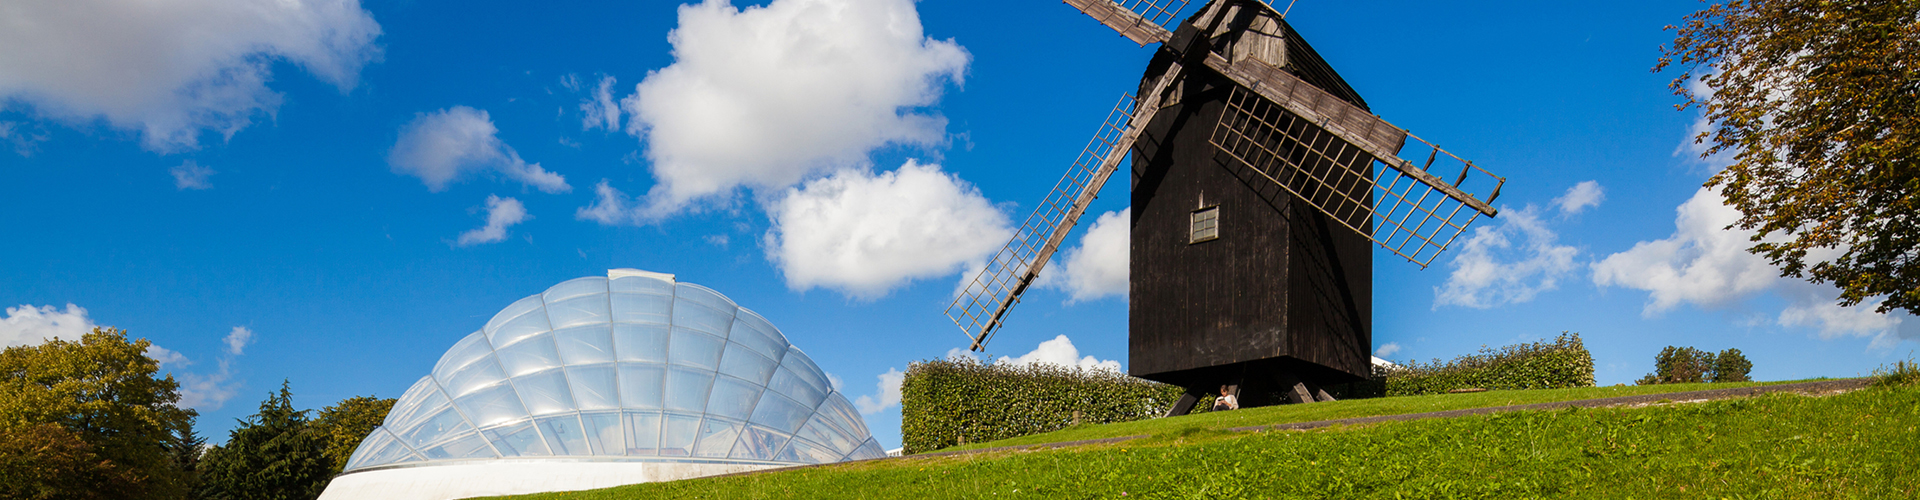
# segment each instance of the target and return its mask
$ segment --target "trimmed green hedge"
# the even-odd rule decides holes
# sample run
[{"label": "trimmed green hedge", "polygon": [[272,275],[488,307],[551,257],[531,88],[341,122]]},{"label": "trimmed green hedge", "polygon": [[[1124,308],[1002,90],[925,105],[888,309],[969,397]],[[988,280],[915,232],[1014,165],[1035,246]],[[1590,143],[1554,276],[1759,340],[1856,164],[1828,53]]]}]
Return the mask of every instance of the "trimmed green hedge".
[{"label": "trimmed green hedge", "polygon": [[1477,354],[1461,356],[1445,364],[1436,359],[1431,364],[1409,363],[1398,368],[1383,371],[1385,396],[1437,394],[1463,388],[1506,389],[1543,389],[1594,386],[1594,370],[1592,358],[1577,333],[1563,333],[1553,341],[1518,344],[1495,349],[1483,349]]},{"label": "trimmed green hedge", "polygon": [[[1131,377],[1116,372],[1065,367],[1051,364],[991,365],[964,358],[957,360],[920,361],[910,365],[902,385],[902,437],[905,454],[921,453],[963,444],[997,440],[1062,429],[1076,423],[1075,412],[1079,411],[1078,423],[1096,424],[1137,420],[1162,416],[1183,393],[1182,388]],[[1194,412],[1202,412],[1211,406],[1211,396],[1195,404]]]}]

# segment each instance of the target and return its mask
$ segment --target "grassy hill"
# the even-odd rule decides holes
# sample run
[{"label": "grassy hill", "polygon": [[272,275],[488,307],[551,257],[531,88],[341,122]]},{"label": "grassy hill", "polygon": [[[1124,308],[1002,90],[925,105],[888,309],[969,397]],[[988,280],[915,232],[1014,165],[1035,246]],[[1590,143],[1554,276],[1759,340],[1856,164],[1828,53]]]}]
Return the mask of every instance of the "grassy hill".
[{"label": "grassy hill", "polygon": [[1518,391],[1376,399],[1254,409],[1100,426],[1080,426],[1045,435],[975,445],[985,447],[1145,434],[1151,437],[1112,444],[1039,451],[1011,450],[842,464],[741,476],[636,485],[601,490],[510,497],[518,499],[779,498],[1524,498],[1916,498],[1920,484],[1920,386],[1878,387],[1819,398],[1793,394],[1645,407],[1529,411],[1299,431],[1233,432],[1224,429],[1242,426],[1605,397],[1731,386],[1730,384]]}]

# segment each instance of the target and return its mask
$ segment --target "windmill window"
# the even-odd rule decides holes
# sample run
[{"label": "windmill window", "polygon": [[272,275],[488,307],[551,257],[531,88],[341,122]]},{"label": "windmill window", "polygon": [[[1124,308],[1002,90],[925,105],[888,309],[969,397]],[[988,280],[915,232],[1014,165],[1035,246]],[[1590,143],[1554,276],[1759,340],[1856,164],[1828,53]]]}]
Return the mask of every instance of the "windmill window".
[{"label": "windmill window", "polygon": [[1218,224],[1219,211],[1217,206],[1191,212],[1190,220],[1190,244],[1194,244],[1217,239],[1219,231]]}]

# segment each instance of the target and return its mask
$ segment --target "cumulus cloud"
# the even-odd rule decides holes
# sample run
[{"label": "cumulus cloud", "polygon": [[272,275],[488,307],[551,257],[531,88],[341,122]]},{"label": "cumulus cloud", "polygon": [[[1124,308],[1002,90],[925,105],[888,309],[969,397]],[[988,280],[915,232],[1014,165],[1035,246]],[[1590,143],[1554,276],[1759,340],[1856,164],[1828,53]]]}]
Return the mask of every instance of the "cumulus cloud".
[{"label": "cumulus cloud", "polygon": [[901,389],[904,379],[904,374],[896,369],[890,368],[888,372],[878,375],[877,391],[875,395],[861,395],[854,402],[857,409],[864,414],[875,414],[899,404],[901,397]]},{"label": "cumulus cloud", "polygon": [[787,188],[812,174],[860,164],[871,150],[890,144],[931,145],[944,141],[945,119],[919,110],[936,103],[947,81],[961,83],[971,56],[954,41],[925,38],[913,0],[775,0],[767,5],[737,9],[724,0],[710,0],[679,8],[679,25],[669,36],[676,62],[647,76],[621,104],[630,117],[627,132],[644,138],[656,182],[643,209],[647,217],[668,216],[698,198],[726,195],[741,185],[763,189]]},{"label": "cumulus cloud", "polygon": [[[1663,239],[1638,242],[1632,249],[1611,255],[1593,264],[1593,282],[1600,286],[1617,286],[1650,292],[1642,315],[1655,316],[1686,303],[1707,308],[1723,307],[1768,291],[1789,302],[1774,320],[1779,326],[1815,329],[1820,337],[1829,339],[1844,336],[1872,338],[1874,347],[1888,347],[1902,339],[1920,341],[1920,322],[1905,312],[1882,314],[1873,311],[1884,298],[1871,299],[1853,307],[1837,306],[1838,289],[1830,285],[1816,285],[1801,279],[1783,277],[1765,258],[1747,252],[1754,232],[1730,227],[1740,216],[1737,210],[1724,204],[1718,192],[1703,187],[1676,209],[1675,233]],[[1809,260],[1822,261],[1824,255],[1838,255],[1836,249],[1810,253]]]},{"label": "cumulus cloud", "polygon": [[170,172],[175,181],[176,188],[180,190],[203,190],[212,188],[208,178],[216,172],[210,168],[202,166],[191,160],[187,160],[180,165],[172,168]]},{"label": "cumulus cloud", "polygon": [[203,130],[230,137],[262,115],[273,115],[283,96],[267,87],[275,62],[290,62],[344,92],[355,88],[361,68],[381,55],[374,42],[382,30],[357,0],[292,0],[268,2],[103,0],[10,2],[4,8],[5,29],[0,29],[0,102],[25,103],[35,115],[79,126],[100,120],[115,128],[140,132],[144,148],[162,153],[194,149]]},{"label": "cumulus cloud", "polygon": [[1575,269],[1574,259],[1579,253],[1577,248],[1557,244],[1557,234],[1542,221],[1533,205],[1520,210],[1503,210],[1499,225],[1476,227],[1473,235],[1451,261],[1452,273],[1443,285],[1435,288],[1435,308],[1448,305],[1485,309],[1505,304],[1524,303],[1532,300],[1539,293],[1556,289],[1559,279]]},{"label": "cumulus cloud", "polygon": [[1737,210],[1722,203],[1720,196],[1709,188],[1702,188],[1676,209],[1676,231],[1667,238],[1639,242],[1629,250],[1608,256],[1593,265],[1595,285],[1633,288],[1650,292],[1649,300],[1643,309],[1643,315],[1654,316],[1684,303],[1711,307],[1724,305],[1774,286],[1778,273],[1765,259],[1747,252],[1752,232],[1726,228],[1740,217]]},{"label": "cumulus cloud", "polygon": [[875,175],[860,169],[847,169],[792,189],[768,208],[772,224],[764,239],[769,258],[782,272],[790,288],[800,291],[823,286],[860,299],[874,299],[913,279],[950,275],[996,250],[1013,234],[1007,218],[971,185],[940,170],[938,166],[909,161],[896,170]]},{"label": "cumulus cloud", "polygon": [[1389,357],[1401,351],[1403,347],[1397,343],[1391,342],[1382,345],[1375,350],[1373,355],[1376,356],[1376,359]]},{"label": "cumulus cloud", "polygon": [[1570,188],[1562,196],[1555,198],[1552,202],[1562,213],[1568,215],[1577,214],[1588,208],[1597,206],[1605,200],[1604,190],[1597,181],[1589,180],[1581,182]]},{"label": "cumulus cloud", "polygon": [[583,114],[583,130],[590,130],[600,128],[612,131],[620,130],[621,108],[613,94],[613,87],[616,82],[616,78],[609,76],[602,76],[589,98],[582,100],[579,107]]},{"label": "cumulus cloud", "polygon": [[6,308],[6,316],[0,319],[0,348],[27,345],[35,345],[54,339],[77,341],[85,334],[90,332],[97,326],[90,318],[85,308],[69,303],[63,311],[51,305],[43,306],[22,305]]},{"label": "cumulus cloud", "polygon": [[996,360],[994,364],[1006,364],[1019,365],[1043,363],[1092,370],[1103,370],[1119,373],[1122,368],[1120,362],[1112,360],[1099,360],[1092,356],[1080,356],[1079,352],[1066,335],[1059,335],[1053,339],[1040,343],[1035,350],[1018,357],[1002,357]]},{"label": "cumulus cloud", "polygon": [[243,326],[235,326],[223,340],[227,348],[226,353],[233,355],[242,355],[245,346],[251,343],[254,333],[250,329]]},{"label": "cumulus cloud", "polygon": [[[1130,212],[1129,208],[1121,211],[1102,214],[1082,236],[1079,245],[1067,251],[1058,262],[1059,267],[1044,269],[1037,285],[1068,291],[1072,303],[1112,296],[1124,296],[1129,290]],[[971,274],[962,279],[972,279]]]},{"label": "cumulus cloud", "polygon": [[606,225],[617,225],[636,222],[635,215],[630,209],[631,205],[630,198],[623,192],[611,186],[608,180],[602,179],[595,187],[595,201],[585,207],[576,210],[576,219],[594,221]]},{"label": "cumulus cloud", "polygon": [[503,198],[490,194],[486,202],[487,222],[483,227],[470,230],[459,235],[456,245],[465,247],[477,244],[497,242],[505,239],[508,228],[531,218],[520,201],[513,198]]},{"label": "cumulus cloud", "polygon": [[179,366],[191,364],[189,360],[183,355],[171,350],[155,345],[150,344],[144,352],[148,357],[154,359],[161,370],[165,370],[169,365]]},{"label": "cumulus cloud", "polygon": [[526,162],[510,147],[496,137],[497,130],[486,111],[464,106],[457,106],[428,113],[421,113],[401,128],[399,138],[389,153],[388,161],[394,172],[420,178],[430,191],[443,191],[447,185],[470,172],[493,171],[508,178],[547,193],[562,193],[572,191],[563,176],[543,169],[539,164]]},{"label": "cumulus cloud", "polygon": [[217,410],[236,394],[239,384],[234,378],[231,358],[221,358],[218,371],[210,374],[190,373],[178,374],[180,400],[178,405],[203,411]]}]

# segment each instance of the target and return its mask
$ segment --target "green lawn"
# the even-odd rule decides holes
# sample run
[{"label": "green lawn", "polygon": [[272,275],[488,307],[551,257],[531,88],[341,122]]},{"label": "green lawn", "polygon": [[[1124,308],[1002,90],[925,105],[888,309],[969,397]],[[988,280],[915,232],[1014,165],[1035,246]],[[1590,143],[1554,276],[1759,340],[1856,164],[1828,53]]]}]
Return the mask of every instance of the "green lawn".
[{"label": "green lawn", "polygon": [[1802,381],[1769,382],[1673,384],[1638,386],[1615,386],[1540,390],[1506,391],[1346,400],[1302,405],[1283,405],[1222,412],[1210,412],[1178,417],[1098,425],[1083,424],[1053,432],[954,447],[939,451],[962,450],[1144,435],[1157,436],[1175,436],[1203,430],[1220,430],[1238,427],[1503,406],[1727,388],[1806,382]]},{"label": "green lawn", "polygon": [[1131,431],[1076,428],[1054,434],[1076,438],[1151,433],[1151,439],[1047,451],[998,451],[963,455],[863,462],[743,476],[636,485],[602,490],[512,497],[521,499],[794,498],[1262,498],[1917,498],[1920,485],[1920,386],[1909,385],[1814,398],[1793,394],[1650,407],[1532,411],[1301,431],[1234,433],[1217,429],[1245,425],[1512,404],[1635,394],[1635,388],[1582,389],[1557,398],[1525,391],[1357,401],[1198,415],[1185,420],[1206,425],[1130,423]]}]

